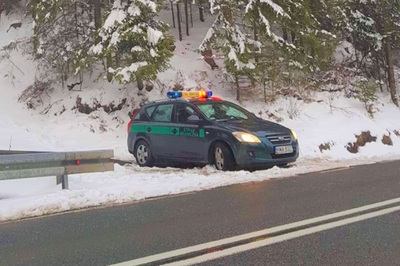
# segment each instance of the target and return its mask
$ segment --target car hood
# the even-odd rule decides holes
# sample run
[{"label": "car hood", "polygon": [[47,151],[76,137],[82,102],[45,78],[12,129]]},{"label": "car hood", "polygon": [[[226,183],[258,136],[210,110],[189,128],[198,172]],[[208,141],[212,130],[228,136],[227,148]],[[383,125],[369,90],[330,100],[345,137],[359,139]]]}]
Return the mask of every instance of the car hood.
[{"label": "car hood", "polygon": [[263,136],[265,135],[281,133],[286,134],[290,134],[290,129],[276,123],[269,121],[261,119],[255,119],[253,120],[237,120],[217,122],[219,126],[222,126],[229,130],[234,131],[239,131],[250,132],[259,136]]}]

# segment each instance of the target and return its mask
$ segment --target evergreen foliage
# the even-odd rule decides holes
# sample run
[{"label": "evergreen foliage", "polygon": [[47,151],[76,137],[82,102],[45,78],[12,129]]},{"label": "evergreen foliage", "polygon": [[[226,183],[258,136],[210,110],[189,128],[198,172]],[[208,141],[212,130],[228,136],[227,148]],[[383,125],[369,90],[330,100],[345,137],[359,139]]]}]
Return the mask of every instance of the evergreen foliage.
[{"label": "evergreen foliage", "polygon": [[[205,49],[207,43],[211,42],[214,48],[223,52],[227,71],[234,77],[245,75],[253,81],[258,81],[265,90],[267,82],[274,83],[278,80],[282,81],[301,77],[312,74],[316,75],[319,70],[328,68],[331,64],[331,59],[335,44],[332,24],[322,13],[333,7],[323,4],[323,0],[280,0],[276,1],[266,0],[239,0],[235,1],[215,0],[210,0],[210,11],[217,14],[217,19],[212,31],[207,36],[202,48]],[[314,17],[312,7],[320,2],[319,15]]]},{"label": "evergreen foliage", "polygon": [[8,14],[13,10],[19,8],[21,3],[21,0],[0,0],[0,16],[3,11],[5,11],[7,15]]},{"label": "evergreen foliage", "polygon": [[31,0],[28,6],[28,9],[33,18],[34,35],[33,39],[34,45],[34,55],[39,59],[43,59],[46,68],[62,75],[64,81],[70,74],[81,74],[92,67],[92,59],[89,54],[89,48],[93,45],[95,36],[95,30],[94,25],[91,20],[92,16],[90,7],[91,5],[91,0],[59,0],[49,1]]},{"label": "evergreen foliage", "polygon": [[371,117],[373,117],[374,113],[375,113],[374,106],[377,100],[376,93],[377,84],[373,81],[369,80],[362,80],[355,84],[355,88],[357,89],[357,98],[363,103],[365,108]]},{"label": "evergreen foliage", "polygon": [[129,83],[135,81],[154,80],[158,72],[164,69],[168,66],[168,60],[172,55],[171,48],[173,45],[173,38],[167,34],[168,29],[167,25],[162,22],[155,19],[159,11],[161,3],[155,1],[145,0],[125,1],[127,0],[115,0],[112,10],[99,32],[100,40],[96,45],[92,47],[92,52],[100,58],[103,58],[108,56],[112,58],[112,62],[108,67],[107,71],[113,75],[120,83]]},{"label": "evergreen foliage", "polygon": [[[265,101],[272,99],[278,94],[286,93],[289,88],[325,80],[326,73],[335,69],[348,69],[372,82],[356,84],[360,91],[375,84],[386,84],[394,104],[398,105],[398,100],[394,68],[398,62],[396,55],[400,48],[400,5],[398,0],[198,0],[192,3],[198,5],[200,17],[206,7],[216,18],[200,49],[207,56],[212,55],[211,49],[223,55],[226,72],[236,84],[237,97],[240,101],[240,80],[247,79],[255,87],[263,92]],[[155,80],[158,73],[167,68],[174,44],[174,40],[168,33],[168,25],[156,19],[165,1],[157,0],[28,0],[28,10],[34,21],[33,54],[50,70],[62,76],[62,81],[73,75],[82,76],[96,66],[103,64],[105,73],[109,81],[114,79],[122,83],[138,82],[139,88],[147,81]],[[333,54],[339,42],[345,40],[350,43],[354,49],[352,56],[353,62],[334,62]],[[0,0],[1,11],[8,11],[16,8],[23,2],[19,0]],[[176,3],[183,0],[175,0],[170,3]]]},{"label": "evergreen foliage", "polygon": [[393,68],[394,66],[393,50],[400,50],[400,33],[396,29],[400,24],[400,6],[398,1],[384,0],[353,0],[346,2],[344,10],[345,10],[344,29],[355,49],[361,53],[361,57],[357,58],[358,68],[363,69],[367,77],[372,77],[380,82],[386,77],[393,102],[398,106],[398,99]]}]

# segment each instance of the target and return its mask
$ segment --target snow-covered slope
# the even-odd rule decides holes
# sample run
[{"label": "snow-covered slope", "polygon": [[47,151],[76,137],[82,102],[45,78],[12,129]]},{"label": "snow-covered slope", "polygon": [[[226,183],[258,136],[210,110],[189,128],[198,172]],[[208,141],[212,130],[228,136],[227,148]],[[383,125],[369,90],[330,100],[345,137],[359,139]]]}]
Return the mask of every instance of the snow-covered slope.
[{"label": "snow-covered slope", "polygon": [[[400,137],[396,135],[400,130],[400,109],[391,104],[388,95],[379,95],[378,110],[372,120],[358,100],[345,98],[342,94],[315,93],[309,96],[314,100],[309,103],[290,97],[283,97],[272,104],[250,101],[240,103],[246,108],[266,119],[270,119],[272,113],[280,123],[295,130],[299,137],[301,154],[299,160],[288,169],[275,168],[251,173],[243,171],[231,173],[220,173],[210,166],[200,169],[155,168],[151,169],[140,168],[134,163],[125,167],[116,166],[116,172],[70,176],[70,191],[63,191],[56,185],[53,177],[18,180],[0,181],[0,220],[15,219],[105,204],[113,204],[143,199],[149,197],[201,190],[231,184],[257,181],[300,174],[308,172],[391,159],[400,159]],[[213,21],[213,17],[207,17],[204,24],[194,17],[195,28],[190,36],[185,36],[182,42],[177,41],[174,56],[171,61],[171,68],[160,75],[156,90],[138,93],[134,85],[123,86],[110,83],[95,74],[86,76],[81,90],[69,90],[60,86],[55,86],[50,94],[43,95],[43,105],[34,110],[28,109],[25,103],[19,103],[18,99],[26,88],[34,82],[35,78],[42,79],[34,62],[28,56],[24,55],[21,47],[11,53],[10,58],[0,61],[0,149],[7,149],[65,151],[110,148],[115,150],[116,158],[133,160],[126,148],[126,124],[129,119],[127,113],[143,101],[159,99],[170,89],[178,83],[188,88],[203,87],[212,89],[215,95],[234,101],[234,91],[223,75],[223,69],[213,70],[204,62],[195,50],[201,42],[207,29]],[[32,26],[25,21],[20,29],[7,32],[10,21],[23,18],[17,15],[10,18],[3,16],[0,23],[0,48],[14,40],[30,36]],[[81,114],[74,108],[78,96],[89,105],[96,101],[102,104],[119,103],[127,97],[129,105],[118,111],[108,114],[101,110],[95,111],[89,115]],[[349,142],[356,142],[356,136],[363,131],[370,131],[372,135],[378,137],[376,142],[368,143],[355,154],[348,152],[346,148]],[[392,146],[385,145],[380,141],[385,134],[390,136],[393,142]],[[329,146],[329,150],[320,150],[320,144]],[[171,33],[178,39],[177,29],[172,29]],[[165,20],[171,19],[166,15]]]}]

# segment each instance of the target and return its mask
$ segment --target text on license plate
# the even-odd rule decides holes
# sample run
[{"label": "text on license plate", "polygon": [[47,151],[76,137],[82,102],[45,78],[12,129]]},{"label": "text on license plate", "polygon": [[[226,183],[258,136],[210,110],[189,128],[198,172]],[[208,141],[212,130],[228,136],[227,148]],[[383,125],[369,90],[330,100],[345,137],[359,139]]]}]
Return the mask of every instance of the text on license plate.
[{"label": "text on license plate", "polygon": [[283,154],[292,153],[293,151],[293,147],[289,145],[290,146],[276,146],[275,149],[275,154]]}]

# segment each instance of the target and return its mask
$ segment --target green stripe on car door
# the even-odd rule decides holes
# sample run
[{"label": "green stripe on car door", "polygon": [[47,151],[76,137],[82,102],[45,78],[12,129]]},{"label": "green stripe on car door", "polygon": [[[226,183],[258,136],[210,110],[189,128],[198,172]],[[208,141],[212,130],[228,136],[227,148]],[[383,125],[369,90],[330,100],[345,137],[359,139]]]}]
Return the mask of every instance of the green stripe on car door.
[{"label": "green stripe on car door", "polygon": [[130,132],[139,133],[145,133],[161,135],[169,135],[184,136],[188,136],[204,138],[204,136],[205,138],[204,129],[199,129],[197,134],[197,132],[194,132],[198,130],[191,128],[180,127],[166,126],[144,125],[132,125],[130,131]]}]

